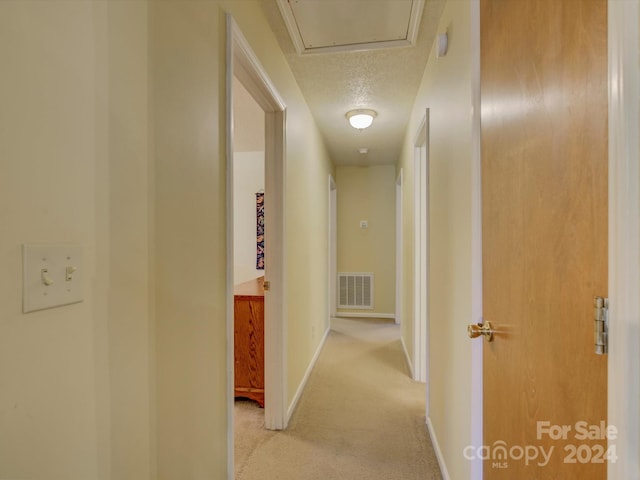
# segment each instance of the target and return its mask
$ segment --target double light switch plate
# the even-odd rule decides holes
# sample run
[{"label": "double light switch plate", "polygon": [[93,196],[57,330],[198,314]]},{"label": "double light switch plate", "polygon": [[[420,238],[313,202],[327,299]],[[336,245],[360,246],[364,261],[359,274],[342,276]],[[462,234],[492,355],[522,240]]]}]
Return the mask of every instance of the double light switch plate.
[{"label": "double light switch plate", "polygon": [[23,313],[61,306],[76,303],[83,301],[83,277],[82,246],[74,244],[23,244]]}]

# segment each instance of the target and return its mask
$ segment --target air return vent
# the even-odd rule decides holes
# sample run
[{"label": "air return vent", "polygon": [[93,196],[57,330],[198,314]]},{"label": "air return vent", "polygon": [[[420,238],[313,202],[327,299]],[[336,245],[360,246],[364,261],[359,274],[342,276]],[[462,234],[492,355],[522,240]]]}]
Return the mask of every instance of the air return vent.
[{"label": "air return vent", "polygon": [[338,273],[339,301],[338,308],[365,309],[373,309],[373,273]]}]

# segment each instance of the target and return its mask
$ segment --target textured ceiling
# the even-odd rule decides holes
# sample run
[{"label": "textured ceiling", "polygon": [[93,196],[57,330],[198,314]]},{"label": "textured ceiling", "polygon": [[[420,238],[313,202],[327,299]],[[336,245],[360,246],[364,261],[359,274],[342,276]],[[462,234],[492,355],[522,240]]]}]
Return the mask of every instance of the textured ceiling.
[{"label": "textured ceiling", "polygon": [[[296,51],[287,30],[275,0],[263,0],[264,11],[324,138],[335,165],[366,165],[395,164],[398,160],[413,102],[437,31],[437,27],[444,5],[444,0],[426,0],[415,47],[404,47],[374,50],[299,55]],[[347,110],[365,108],[376,110],[378,114],[372,126],[365,130],[359,131],[350,127],[345,116]],[[359,154],[359,148],[368,148],[368,154]]]}]

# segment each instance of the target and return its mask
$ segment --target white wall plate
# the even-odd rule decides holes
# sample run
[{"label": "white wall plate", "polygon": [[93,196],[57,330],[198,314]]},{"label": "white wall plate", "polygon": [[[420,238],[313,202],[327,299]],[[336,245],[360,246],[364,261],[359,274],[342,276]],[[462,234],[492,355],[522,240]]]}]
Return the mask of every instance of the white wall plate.
[{"label": "white wall plate", "polygon": [[23,244],[23,313],[76,303],[83,301],[83,275],[82,246],[74,244]]}]

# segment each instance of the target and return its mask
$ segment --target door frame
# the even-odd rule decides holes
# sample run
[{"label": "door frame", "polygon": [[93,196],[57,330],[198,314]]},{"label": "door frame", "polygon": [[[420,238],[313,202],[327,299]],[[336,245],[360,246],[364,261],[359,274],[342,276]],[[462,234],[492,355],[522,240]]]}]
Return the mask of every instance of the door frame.
[{"label": "door frame", "polygon": [[395,282],[396,284],[395,299],[395,324],[400,324],[402,320],[403,286],[403,170],[401,167],[396,179],[396,268]]},{"label": "door frame", "polygon": [[[427,108],[415,135],[414,144],[414,293],[414,310],[413,337],[414,341],[413,356],[413,379],[419,381],[427,383],[428,388],[429,367],[428,362],[429,337],[428,333],[429,327],[429,221],[429,124],[429,109]],[[428,413],[428,394],[427,396],[427,417]]]},{"label": "door frame", "polygon": [[[637,2],[623,2],[608,0],[609,151],[608,284],[610,304],[610,318],[608,372],[608,423],[617,427],[623,443],[616,443],[618,462],[608,464],[608,480],[625,480],[634,476],[640,464],[640,415],[632,399],[640,397],[640,378],[629,366],[640,364],[640,300],[637,294],[640,289],[640,168],[638,137],[640,123],[639,102],[640,76],[638,60],[640,56],[640,8]],[[479,0],[473,0],[471,4],[473,139],[473,240],[472,246],[473,278],[472,286],[474,322],[481,318],[482,306],[481,244],[480,161],[480,56],[479,43],[480,33]],[[471,435],[472,445],[482,445],[482,349],[473,349],[472,356]],[[482,461],[472,463],[471,480],[482,480]],[[475,345],[484,342],[471,342]]]},{"label": "door frame", "polygon": [[608,480],[624,480],[637,475],[640,458],[638,450],[640,443],[640,417],[635,399],[640,396],[640,380],[634,367],[640,364],[640,300],[637,295],[640,288],[640,178],[638,135],[640,124],[638,108],[639,102],[640,75],[638,58],[640,53],[640,9],[637,2],[608,1],[609,111],[609,213],[608,217],[609,253],[609,282],[610,318],[608,368],[608,423],[617,427],[619,435],[616,443],[618,462],[608,464]]},{"label": "door frame", "polygon": [[[472,111],[471,134],[472,167],[471,176],[472,221],[471,230],[471,315],[470,323],[482,323],[483,308],[482,261],[482,200],[481,177],[481,139],[480,50],[480,0],[473,0],[470,7],[471,11],[471,91]],[[483,342],[475,342],[471,343],[471,383],[469,404],[471,421],[470,430],[470,445],[483,445]],[[476,458],[471,461],[471,480],[483,480],[483,460]]]},{"label": "door frame", "polygon": [[[286,106],[232,16],[227,13],[226,18],[227,31],[226,82],[226,158],[227,180],[226,186],[227,216],[227,301],[226,310],[227,354],[227,419],[228,469],[229,479],[233,478],[233,456],[234,434],[233,418],[234,406],[234,316],[233,293],[234,286],[233,257],[233,77],[237,77],[265,113],[265,200],[272,212],[285,212],[285,150]],[[287,374],[286,351],[286,307],[285,220],[284,215],[274,215],[269,218],[269,228],[265,230],[265,242],[268,248],[265,253],[265,280],[271,281],[271,289],[265,296],[264,358],[265,362],[265,428],[275,430],[286,428],[286,382]]]},{"label": "door frame", "polygon": [[[329,232],[328,236],[329,248],[329,262],[328,266],[329,278],[329,318],[326,322],[330,323],[330,317],[335,317],[337,314],[337,187],[333,175],[328,174],[329,212]],[[328,328],[329,324],[325,326]]]}]

